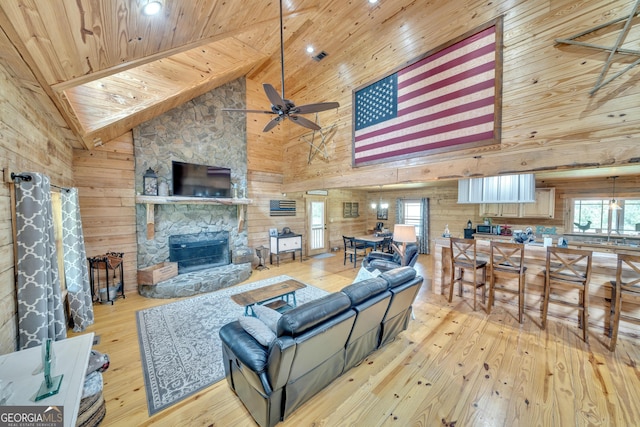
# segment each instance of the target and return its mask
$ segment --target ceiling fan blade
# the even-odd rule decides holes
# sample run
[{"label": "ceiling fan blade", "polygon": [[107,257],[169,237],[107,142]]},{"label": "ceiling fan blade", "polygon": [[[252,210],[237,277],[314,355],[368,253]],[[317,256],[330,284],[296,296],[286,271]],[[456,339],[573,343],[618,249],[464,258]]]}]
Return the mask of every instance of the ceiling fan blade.
[{"label": "ceiling fan blade", "polygon": [[269,131],[277,125],[278,125],[279,122],[283,120],[284,116],[281,116],[279,115],[268,122],[266,126],[264,127],[263,132],[267,132]]},{"label": "ceiling fan blade", "polygon": [[263,87],[267,97],[273,106],[284,112],[286,103],[271,84],[265,83],[264,82]]},{"label": "ceiling fan blade", "polygon": [[289,115],[289,118],[295,123],[301,126],[314,130],[320,130],[321,128],[320,126],[312,121],[305,118],[301,116]]},{"label": "ceiling fan blade", "polygon": [[255,113],[272,114],[277,114],[272,111],[260,110],[237,109],[224,108],[223,107],[222,111],[233,112]]},{"label": "ceiling fan blade", "polygon": [[293,108],[290,112],[296,114],[303,114],[314,113],[334,109],[339,107],[339,102],[326,102],[324,103],[319,103],[309,104],[298,106]]}]

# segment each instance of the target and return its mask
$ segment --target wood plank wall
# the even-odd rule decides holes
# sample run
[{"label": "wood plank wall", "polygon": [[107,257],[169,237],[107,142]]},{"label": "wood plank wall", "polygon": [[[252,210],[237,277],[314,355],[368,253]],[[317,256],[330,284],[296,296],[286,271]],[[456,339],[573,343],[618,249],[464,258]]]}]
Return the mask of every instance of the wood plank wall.
[{"label": "wood plank wall", "polygon": [[[329,101],[340,101],[339,110],[320,113],[321,125],[337,124],[339,132],[327,143],[330,162],[315,161],[308,165],[306,144],[297,139],[304,129],[296,129],[284,146],[290,151],[284,173],[284,191],[299,191],[305,188],[340,188],[348,184],[380,185],[450,177],[487,176],[505,172],[541,171],[577,167],[611,166],[632,163],[637,156],[640,120],[639,86],[637,82],[637,68],[606,85],[592,96],[589,92],[593,87],[607,57],[606,52],[554,43],[556,38],[566,37],[629,13],[633,2],[601,0],[585,2],[572,0],[515,2],[503,0],[490,2],[465,2],[464,1],[432,2],[426,7],[420,2],[407,3],[401,11],[383,7],[370,15],[370,19],[380,21],[375,34],[352,32],[353,22],[331,22],[332,33],[348,35],[338,41],[357,47],[347,62],[330,55],[322,61],[322,67],[300,64],[301,70],[289,78],[289,91],[298,103]],[[502,14],[504,18],[504,58],[502,96],[502,140],[499,146],[414,157],[405,160],[356,168],[352,168],[352,92],[354,88],[376,80],[408,61]],[[410,27],[411,34],[404,43],[385,43],[386,39],[378,40],[379,35],[394,34],[404,27],[404,20],[421,23]],[[586,38],[596,43],[613,40],[622,28],[620,23]],[[630,47],[639,38],[640,28],[636,25],[626,40]],[[617,57],[609,76],[624,67],[628,59]]]},{"label": "wood plank wall", "polygon": [[134,166],[135,162],[132,131],[90,151],[77,149],[73,151],[74,176],[75,186],[79,189],[80,206],[87,256],[91,257],[110,252],[124,252],[124,272],[125,292],[137,292],[137,258]]},{"label": "wood plank wall", "polygon": [[4,33],[0,32],[0,50],[2,54],[0,62],[0,139],[0,159],[4,177],[0,185],[0,355],[17,350],[17,315],[12,222],[11,221],[11,197],[12,185],[9,184],[11,172],[40,172],[48,175],[52,183],[61,186],[72,186],[72,147],[67,137],[69,132],[60,116],[54,117],[48,112],[56,110],[52,105],[43,105],[50,103],[42,91],[38,89],[35,79],[8,41]]}]

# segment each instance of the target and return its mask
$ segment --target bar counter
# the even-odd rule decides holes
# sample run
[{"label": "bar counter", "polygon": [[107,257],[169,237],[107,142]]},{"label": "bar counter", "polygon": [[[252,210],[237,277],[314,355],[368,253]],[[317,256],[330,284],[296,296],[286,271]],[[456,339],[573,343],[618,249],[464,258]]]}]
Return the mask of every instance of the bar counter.
[{"label": "bar counter", "polygon": [[[610,281],[615,280],[617,263],[617,253],[629,253],[638,254],[638,248],[615,246],[606,246],[606,252],[597,247],[581,247],[593,251],[591,280],[589,286],[589,324],[590,336],[602,340],[608,345],[609,339],[605,334],[605,325],[608,329],[609,315]],[[540,325],[541,310],[544,288],[544,272],[546,261],[546,248],[538,244],[526,244],[525,249],[526,282],[525,289],[525,323],[529,319]],[[434,242],[434,265],[433,292],[437,294],[443,293],[448,296],[450,277],[450,244],[448,238],[436,238]],[[578,318],[577,310],[551,303],[550,302],[548,315],[552,318],[568,320],[577,326]],[[517,317],[517,296],[512,294],[496,292],[495,307],[503,306]],[[640,336],[640,324],[627,322],[621,319],[619,335],[636,338]],[[490,239],[476,239],[477,257],[488,262],[490,250]],[[640,319],[640,306],[625,305],[625,313]],[[471,286],[464,286],[464,298],[472,304]],[[454,291],[453,303],[459,298],[457,285]],[[517,289],[517,279],[513,279],[512,289]],[[577,303],[577,295],[568,294]],[[489,281],[487,277],[487,302]],[[481,302],[480,291],[478,289],[478,297]],[[578,248],[570,243],[569,247]],[[485,309],[481,304],[479,310]],[[502,281],[508,280],[501,276]]]}]

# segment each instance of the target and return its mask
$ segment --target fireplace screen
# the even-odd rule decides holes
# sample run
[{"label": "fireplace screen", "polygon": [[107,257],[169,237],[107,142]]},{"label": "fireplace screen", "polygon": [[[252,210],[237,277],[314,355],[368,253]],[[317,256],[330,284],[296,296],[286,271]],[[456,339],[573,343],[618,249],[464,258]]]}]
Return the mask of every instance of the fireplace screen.
[{"label": "fireplace screen", "polygon": [[227,265],[230,263],[229,248],[229,233],[225,231],[218,232],[208,232],[193,234],[174,235],[169,237],[170,261],[178,263],[178,273],[181,274],[199,270]]}]

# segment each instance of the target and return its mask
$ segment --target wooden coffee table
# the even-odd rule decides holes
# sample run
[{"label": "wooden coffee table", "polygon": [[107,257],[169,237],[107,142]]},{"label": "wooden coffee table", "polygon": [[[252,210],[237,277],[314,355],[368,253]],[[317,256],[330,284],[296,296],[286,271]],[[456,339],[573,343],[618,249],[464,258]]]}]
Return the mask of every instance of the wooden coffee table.
[{"label": "wooden coffee table", "polygon": [[295,292],[300,289],[306,287],[306,285],[294,279],[289,279],[282,282],[266,286],[232,295],[231,299],[238,304],[245,307],[245,316],[254,315],[252,306],[256,304],[264,305],[271,308],[279,311],[283,311],[288,308],[296,307],[296,299]]}]

